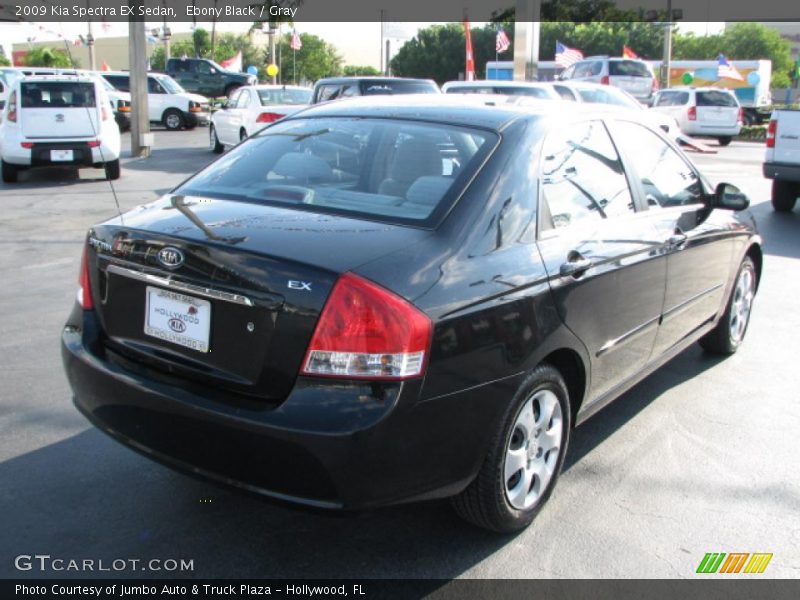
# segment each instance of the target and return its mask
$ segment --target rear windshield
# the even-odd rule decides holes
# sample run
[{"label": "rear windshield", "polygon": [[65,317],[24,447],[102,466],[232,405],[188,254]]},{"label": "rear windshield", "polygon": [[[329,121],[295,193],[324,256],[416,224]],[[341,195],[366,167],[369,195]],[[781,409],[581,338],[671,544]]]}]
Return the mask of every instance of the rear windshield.
[{"label": "rear windshield", "polygon": [[634,61],[610,61],[609,66],[609,75],[614,76],[653,77],[645,63]]},{"label": "rear windshield", "polygon": [[435,93],[438,91],[434,83],[422,81],[379,81],[369,82],[362,83],[363,95],[383,95],[406,94],[429,93]]},{"label": "rear windshield", "polygon": [[307,104],[311,101],[312,90],[282,89],[259,89],[257,91],[261,104],[265,106],[272,105],[302,105]]},{"label": "rear windshield", "polygon": [[704,91],[696,93],[696,102],[697,106],[710,106],[733,107],[738,107],[737,102],[732,94],[722,91]]},{"label": "rear windshield", "polygon": [[654,106],[681,106],[687,104],[689,100],[689,93],[684,91],[666,91],[660,93],[656,99]]},{"label": "rear windshield", "polygon": [[96,107],[94,84],[89,82],[62,82],[44,81],[42,82],[21,82],[21,106],[31,108],[73,108]]},{"label": "rear windshield", "polygon": [[390,222],[429,225],[447,210],[456,191],[461,189],[496,142],[496,134],[480,130],[437,124],[383,119],[310,118],[281,121],[263,130],[235,148],[177,189],[175,193],[286,206],[313,211],[376,218]]},{"label": "rear windshield", "polygon": [[456,86],[448,88],[447,93],[482,94],[497,94],[515,96],[525,96],[544,99],[548,99],[551,97],[545,89],[525,86],[490,86]]}]

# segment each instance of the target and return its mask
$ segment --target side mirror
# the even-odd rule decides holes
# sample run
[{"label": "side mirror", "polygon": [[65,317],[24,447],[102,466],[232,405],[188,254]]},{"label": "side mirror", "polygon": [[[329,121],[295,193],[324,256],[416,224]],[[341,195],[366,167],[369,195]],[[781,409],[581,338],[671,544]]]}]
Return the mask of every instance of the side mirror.
[{"label": "side mirror", "polygon": [[712,207],[727,210],[740,211],[749,207],[750,201],[749,197],[738,189],[739,188],[729,183],[720,183],[717,186],[711,202]]},{"label": "side mirror", "polygon": [[216,69],[212,67],[212,68],[209,69],[209,73],[212,75],[216,74],[217,73]]}]

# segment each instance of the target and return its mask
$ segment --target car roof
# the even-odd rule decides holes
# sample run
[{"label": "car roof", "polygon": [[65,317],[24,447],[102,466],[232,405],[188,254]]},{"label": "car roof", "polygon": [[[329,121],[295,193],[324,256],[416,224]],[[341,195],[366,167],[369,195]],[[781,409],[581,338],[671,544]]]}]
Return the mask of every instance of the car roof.
[{"label": "car roof", "polygon": [[554,117],[551,122],[557,122],[571,115],[579,114],[586,115],[615,114],[602,104],[580,104],[547,100],[535,102],[519,102],[518,98],[501,95],[449,94],[432,96],[428,94],[409,94],[400,96],[381,96],[357,97],[315,105],[285,119],[289,120],[312,117],[342,117],[404,119],[445,123],[458,126],[475,127],[499,131],[516,121],[534,119],[542,117]]},{"label": "car roof", "polygon": [[478,87],[489,86],[501,88],[504,87],[527,87],[536,88],[549,87],[546,82],[517,81],[511,80],[487,80],[465,81],[459,81],[455,80],[444,83],[442,87]]},{"label": "car roof", "polygon": [[250,88],[258,90],[281,90],[285,89],[290,90],[294,90],[311,91],[311,88],[300,86],[294,85],[272,84],[259,84],[257,85],[243,86]]},{"label": "car roof", "polygon": [[394,81],[407,82],[421,82],[436,84],[432,79],[414,78],[391,77],[383,76],[351,76],[349,77],[332,77],[319,79],[316,83],[316,85],[332,83],[341,83],[361,81],[386,81],[390,82]]},{"label": "car roof", "polygon": [[55,73],[51,74],[45,74],[27,75],[19,79],[20,82],[54,81],[69,81],[67,82],[82,81],[96,83],[95,79],[92,75],[80,73],[76,74]]}]

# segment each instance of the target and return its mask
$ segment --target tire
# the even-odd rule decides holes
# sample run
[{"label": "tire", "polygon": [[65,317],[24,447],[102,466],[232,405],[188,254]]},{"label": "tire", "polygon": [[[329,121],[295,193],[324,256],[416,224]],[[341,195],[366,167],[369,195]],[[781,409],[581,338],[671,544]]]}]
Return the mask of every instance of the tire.
[{"label": "tire", "polygon": [[220,154],[224,152],[224,146],[219,140],[215,128],[212,123],[209,128],[209,145],[212,152],[216,154]]},{"label": "tire", "polygon": [[[571,425],[571,416],[568,392],[561,374],[552,366],[543,363],[528,375],[510,404],[491,440],[488,453],[476,477],[464,491],[452,499],[453,508],[463,518],[479,527],[497,532],[506,533],[522,530],[530,524],[549,498],[556,483],[565,457]],[[549,429],[551,433],[542,436]]]},{"label": "tire", "polygon": [[729,136],[718,137],[718,142],[720,146],[728,146],[731,142],[733,137]]},{"label": "tire", "polygon": [[778,212],[788,212],[792,211],[795,205],[798,194],[800,191],[800,184],[792,182],[779,180],[773,180],[772,187],[772,196],[771,200],[774,210]]},{"label": "tire", "polygon": [[107,180],[116,180],[120,178],[121,172],[120,163],[119,159],[118,159],[104,163],[104,168]]},{"label": "tire", "polygon": [[182,129],[185,125],[185,120],[183,115],[179,110],[172,108],[174,109],[169,109],[163,114],[162,123],[168,130],[175,131]]},{"label": "tire", "polygon": [[237,84],[233,84],[225,88],[225,96],[229,99],[230,99],[234,92],[240,88],[242,86]]},{"label": "tire", "polygon": [[2,179],[4,183],[15,183],[18,181],[18,177],[19,169],[14,165],[8,163],[4,161],[2,161],[1,169],[2,173]]},{"label": "tire", "polygon": [[725,312],[713,330],[700,339],[700,344],[706,351],[717,354],[730,355],[736,352],[742,343],[748,327],[752,308],[752,304],[756,291],[756,270],[752,259],[748,256],[743,260],[737,273],[735,282],[728,301]]}]

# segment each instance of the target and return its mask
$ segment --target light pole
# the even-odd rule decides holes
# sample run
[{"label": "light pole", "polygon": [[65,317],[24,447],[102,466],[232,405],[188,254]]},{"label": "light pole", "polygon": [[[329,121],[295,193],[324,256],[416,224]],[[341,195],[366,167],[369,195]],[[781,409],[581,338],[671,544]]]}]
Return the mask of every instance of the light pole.
[{"label": "light pole", "polygon": [[[268,36],[269,34],[269,46],[270,64],[276,64],[275,57],[275,36],[277,28],[277,24],[271,20],[269,23]],[[275,75],[271,75],[271,82],[274,86],[277,82],[277,74],[273,74]]]},{"label": "light pole", "polygon": [[[90,67],[92,71],[96,71],[96,60],[95,49],[94,45],[95,41],[92,32],[92,23],[90,19],[88,22],[88,29],[86,41],[88,48]],[[88,10],[90,7],[90,0],[87,0],[86,5]]]},{"label": "light pole", "polygon": [[165,57],[165,65],[170,60],[171,56],[170,40],[171,38],[171,31],[169,27],[164,20],[164,24],[162,28],[162,39],[164,43]]}]

